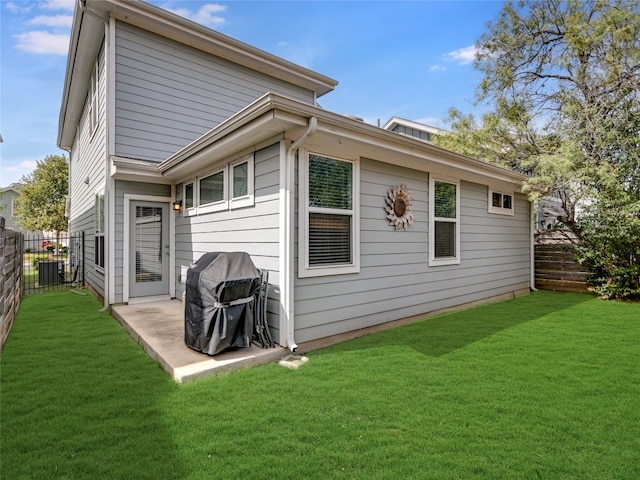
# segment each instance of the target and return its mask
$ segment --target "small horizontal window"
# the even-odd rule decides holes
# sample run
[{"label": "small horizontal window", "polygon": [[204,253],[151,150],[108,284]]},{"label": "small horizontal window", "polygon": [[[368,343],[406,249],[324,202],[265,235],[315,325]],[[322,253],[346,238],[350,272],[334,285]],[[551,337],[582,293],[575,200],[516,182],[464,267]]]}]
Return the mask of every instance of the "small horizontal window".
[{"label": "small horizontal window", "polygon": [[489,213],[507,215],[514,215],[513,196],[514,195],[510,194],[489,190],[489,198],[488,202],[489,206],[488,211]]}]

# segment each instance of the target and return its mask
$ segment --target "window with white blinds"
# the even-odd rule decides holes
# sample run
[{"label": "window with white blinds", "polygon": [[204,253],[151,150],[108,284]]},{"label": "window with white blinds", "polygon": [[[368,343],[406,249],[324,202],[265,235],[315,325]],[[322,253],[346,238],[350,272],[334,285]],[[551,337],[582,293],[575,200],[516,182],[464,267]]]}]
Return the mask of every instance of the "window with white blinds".
[{"label": "window with white blinds", "polygon": [[153,282],[162,280],[162,247],[163,243],[162,232],[162,207],[136,206],[135,231],[136,278],[136,283]]},{"label": "window with white blinds", "polygon": [[309,153],[300,160],[300,221],[299,229],[300,235],[299,276],[303,277],[357,272],[359,268],[358,241],[359,237],[357,212],[358,194],[358,162]]},{"label": "window with white blinds", "polygon": [[199,185],[199,205],[203,206],[205,205],[222,202],[225,200],[224,175],[225,171],[220,171],[201,179]]},{"label": "window with white blinds", "polygon": [[460,263],[459,213],[460,207],[459,183],[430,178],[430,203],[429,208],[430,214],[429,237],[430,265],[447,265]]}]

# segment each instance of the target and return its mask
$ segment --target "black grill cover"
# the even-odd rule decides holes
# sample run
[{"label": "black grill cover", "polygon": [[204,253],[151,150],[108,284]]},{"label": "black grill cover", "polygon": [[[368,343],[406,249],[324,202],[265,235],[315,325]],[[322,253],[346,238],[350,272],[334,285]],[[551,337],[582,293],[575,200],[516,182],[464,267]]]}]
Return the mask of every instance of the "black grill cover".
[{"label": "black grill cover", "polygon": [[230,347],[250,347],[253,332],[255,295],[260,289],[260,274],[246,252],[211,252],[203,255],[187,270],[185,308],[185,342],[188,347],[203,353],[214,355]]}]

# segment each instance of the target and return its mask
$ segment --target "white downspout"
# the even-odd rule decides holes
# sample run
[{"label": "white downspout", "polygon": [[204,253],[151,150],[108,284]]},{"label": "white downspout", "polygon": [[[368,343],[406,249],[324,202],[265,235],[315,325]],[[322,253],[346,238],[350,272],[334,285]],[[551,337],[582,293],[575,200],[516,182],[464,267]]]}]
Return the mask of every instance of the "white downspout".
[{"label": "white downspout", "polygon": [[281,284],[281,318],[284,324],[287,346],[293,354],[297,351],[297,345],[294,338],[295,331],[294,318],[294,271],[293,264],[294,240],[293,236],[294,228],[294,213],[295,169],[295,153],[303,142],[317,130],[317,117],[309,117],[308,127],[300,137],[290,145],[286,152],[281,179],[283,184],[281,191],[281,212],[284,220],[280,223],[281,233],[280,264],[282,277]]}]

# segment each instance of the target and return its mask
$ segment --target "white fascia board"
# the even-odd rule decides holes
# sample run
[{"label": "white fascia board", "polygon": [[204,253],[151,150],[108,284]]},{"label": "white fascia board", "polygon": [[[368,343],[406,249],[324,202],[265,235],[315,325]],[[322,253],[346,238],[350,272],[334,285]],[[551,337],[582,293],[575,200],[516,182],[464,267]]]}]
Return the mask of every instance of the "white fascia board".
[{"label": "white fascia board", "polygon": [[104,24],[95,18],[80,11],[76,5],[69,48],[65,78],[63,89],[63,95],[59,117],[57,146],[66,151],[71,149],[76,133],[77,126],[81,115],[89,86],[89,80],[92,74],[96,58],[104,37]]}]

